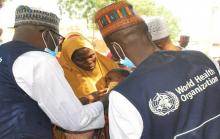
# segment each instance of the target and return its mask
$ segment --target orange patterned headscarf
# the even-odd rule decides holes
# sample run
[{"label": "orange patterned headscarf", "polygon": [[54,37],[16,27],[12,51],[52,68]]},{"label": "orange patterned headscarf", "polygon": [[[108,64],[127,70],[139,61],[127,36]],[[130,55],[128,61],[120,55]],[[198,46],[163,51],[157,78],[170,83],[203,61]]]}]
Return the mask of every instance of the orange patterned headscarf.
[{"label": "orange patterned headscarf", "polygon": [[81,48],[86,47],[90,49],[94,49],[91,43],[84,37],[81,34],[77,33],[72,33],[68,34],[62,45],[62,49],[61,51],[60,58],[58,59],[64,71],[65,75],[66,78],[73,90],[77,97],[83,97],[92,93],[98,90],[104,89],[106,87],[106,83],[104,79],[104,77],[107,73],[109,71],[114,68],[118,67],[116,63],[110,59],[96,52],[96,58],[97,60],[95,68],[91,71],[87,71],[80,68],[71,60],[72,55],[76,50]]}]

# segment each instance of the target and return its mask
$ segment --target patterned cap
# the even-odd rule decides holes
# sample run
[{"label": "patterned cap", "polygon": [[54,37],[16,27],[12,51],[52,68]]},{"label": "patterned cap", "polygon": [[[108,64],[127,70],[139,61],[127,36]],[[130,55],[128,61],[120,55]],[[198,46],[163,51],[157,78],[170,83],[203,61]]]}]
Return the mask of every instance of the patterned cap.
[{"label": "patterned cap", "polygon": [[128,27],[134,25],[144,22],[143,19],[136,15],[133,10],[132,6],[124,1],[119,1],[121,2],[114,3],[101,9],[96,13],[95,20],[103,37],[104,37],[114,32]]},{"label": "patterned cap", "polygon": [[156,16],[154,17],[143,17],[143,18],[145,21],[148,27],[148,29],[152,37],[152,39],[153,41],[161,39],[169,36],[170,35],[167,23],[163,17]]},{"label": "patterned cap", "polygon": [[16,27],[22,25],[36,25],[49,27],[53,29],[58,30],[59,26],[59,23],[60,19],[55,14],[43,11],[28,7],[29,6],[20,5],[22,6],[17,7],[15,15],[15,23],[14,27]]}]

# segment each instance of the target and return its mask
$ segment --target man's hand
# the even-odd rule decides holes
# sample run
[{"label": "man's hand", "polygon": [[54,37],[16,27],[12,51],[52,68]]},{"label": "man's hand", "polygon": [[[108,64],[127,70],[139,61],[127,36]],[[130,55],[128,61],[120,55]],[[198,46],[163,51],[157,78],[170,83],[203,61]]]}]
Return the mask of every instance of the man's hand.
[{"label": "man's hand", "polygon": [[89,104],[90,100],[86,97],[83,97],[79,98],[79,99],[83,105]]},{"label": "man's hand", "polygon": [[105,110],[109,109],[108,108],[109,100],[109,93],[105,92],[107,91],[107,87],[106,89],[101,90],[91,93],[91,94],[84,97],[81,97],[80,99],[81,103],[85,105],[86,104],[93,103],[91,102],[101,101],[103,104]]}]

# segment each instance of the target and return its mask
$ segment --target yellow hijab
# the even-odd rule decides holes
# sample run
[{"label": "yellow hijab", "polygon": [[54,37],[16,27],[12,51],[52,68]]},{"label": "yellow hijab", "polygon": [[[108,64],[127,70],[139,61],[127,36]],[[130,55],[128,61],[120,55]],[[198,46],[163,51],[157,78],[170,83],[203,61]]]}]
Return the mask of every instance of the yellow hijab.
[{"label": "yellow hijab", "polygon": [[102,55],[97,52],[96,53],[96,59],[97,59],[95,68],[91,71],[87,71],[82,69],[76,65],[72,62],[71,57],[75,50],[79,49],[80,48],[86,47],[91,49],[94,50],[94,49],[91,43],[79,33],[70,33],[64,41],[62,45],[62,49],[61,51],[60,58],[58,59],[64,71],[65,75],[66,78],[78,98],[91,94],[93,92],[106,88],[106,83],[104,78],[108,71],[109,71],[114,68],[117,68],[118,66],[115,62]]}]

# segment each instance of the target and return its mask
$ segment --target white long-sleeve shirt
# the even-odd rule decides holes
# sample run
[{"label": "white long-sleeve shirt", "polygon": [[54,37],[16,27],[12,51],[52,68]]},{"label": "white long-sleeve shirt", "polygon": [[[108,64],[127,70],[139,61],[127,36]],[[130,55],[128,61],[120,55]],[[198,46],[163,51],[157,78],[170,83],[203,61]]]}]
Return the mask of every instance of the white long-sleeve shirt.
[{"label": "white long-sleeve shirt", "polygon": [[[142,118],[140,114],[133,104],[126,98],[118,92],[113,90],[110,94],[109,97],[109,122],[110,138],[113,139],[140,139],[142,134],[143,128],[143,122]],[[219,64],[215,61],[212,62],[215,64],[215,65],[220,74]]]},{"label": "white long-sleeve shirt", "polygon": [[17,83],[32,99],[36,101],[42,110],[43,110],[53,123],[67,130],[72,131],[82,131],[92,129],[100,128],[104,126],[104,114],[103,105],[101,102],[97,102],[90,104],[86,105],[82,105],[81,103],[75,95],[70,86],[66,80],[62,68],[59,64],[56,59],[47,53],[38,51],[32,51],[23,54],[16,59],[13,65],[13,72],[15,79]]}]

